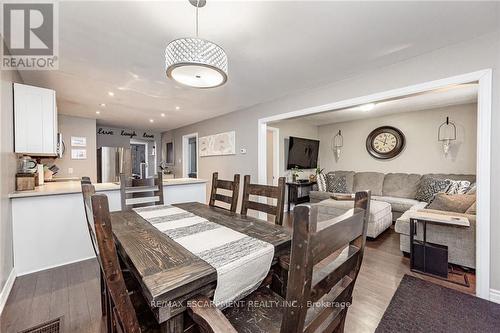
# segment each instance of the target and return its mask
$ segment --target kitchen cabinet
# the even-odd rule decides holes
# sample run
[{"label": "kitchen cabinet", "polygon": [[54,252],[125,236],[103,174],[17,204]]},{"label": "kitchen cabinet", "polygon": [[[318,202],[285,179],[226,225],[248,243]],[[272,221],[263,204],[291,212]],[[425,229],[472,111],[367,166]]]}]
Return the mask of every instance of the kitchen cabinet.
[{"label": "kitchen cabinet", "polygon": [[56,95],[54,90],[14,83],[14,114],[15,152],[25,154],[37,156],[55,156],[57,151],[57,118]]}]

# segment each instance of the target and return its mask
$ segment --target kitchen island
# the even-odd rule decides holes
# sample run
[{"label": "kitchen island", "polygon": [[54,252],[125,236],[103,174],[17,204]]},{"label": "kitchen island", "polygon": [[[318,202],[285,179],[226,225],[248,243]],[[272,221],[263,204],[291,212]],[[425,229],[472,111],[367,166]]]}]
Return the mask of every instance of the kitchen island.
[{"label": "kitchen island", "polygon": [[[70,181],[68,182],[59,182],[47,183],[31,191],[19,191],[13,192],[9,195],[12,205],[14,264],[17,276],[95,257],[88,232],[83,204],[83,200],[79,181]],[[206,202],[206,180],[189,178],[177,178],[163,180],[164,200],[166,204],[189,202]],[[111,212],[121,210],[120,191],[120,185],[116,183],[95,183],[96,192],[107,195]]]}]

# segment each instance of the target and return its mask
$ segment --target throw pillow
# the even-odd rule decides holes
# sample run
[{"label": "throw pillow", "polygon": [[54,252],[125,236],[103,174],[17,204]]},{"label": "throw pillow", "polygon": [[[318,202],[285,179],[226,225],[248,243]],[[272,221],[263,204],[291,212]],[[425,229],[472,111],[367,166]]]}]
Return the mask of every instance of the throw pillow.
[{"label": "throw pillow", "polygon": [[443,211],[455,212],[460,213],[464,213],[474,204],[476,199],[474,195],[458,194],[437,193],[432,201],[426,208],[431,209]]},{"label": "throw pillow", "polygon": [[457,181],[449,179],[447,179],[450,183],[450,185],[446,191],[446,193],[451,194],[466,194],[471,184],[470,181],[466,181],[462,180]]},{"label": "throw pillow", "polygon": [[466,210],[465,214],[474,215],[476,215],[476,202],[475,202]]},{"label": "throw pillow", "polygon": [[337,176],[334,174],[328,174],[327,177],[327,190],[328,192],[339,193],[348,193],[347,189],[347,185],[346,176]]},{"label": "throw pillow", "polygon": [[317,183],[318,191],[325,192],[327,191],[327,186],[326,175],[322,173],[321,173],[317,175]]},{"label": "throw pillow", "polygon": [[431,177],[422,179],[418,188],[417,193],[415,199],[421,201],[430,202],[436,193],[443,192],[448,188],[450,184],[449,180],[434,178]]},{"label": "throw pillow", "polygon": [[477,184],[475,182],[470,185],[470,186],[467,190],[466,194],[476,194],[477,186]]}]

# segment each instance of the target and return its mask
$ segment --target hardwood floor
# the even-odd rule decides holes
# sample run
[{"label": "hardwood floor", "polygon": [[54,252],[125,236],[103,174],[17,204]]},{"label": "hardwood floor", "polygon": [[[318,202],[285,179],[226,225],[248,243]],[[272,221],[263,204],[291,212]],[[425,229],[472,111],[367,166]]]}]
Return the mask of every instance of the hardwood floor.
[{"label": "hardwood floor", "polygon": [[[0,318],[0,333],[15,333],[58,317],[62,317],[62,332],[83,333],[105,332],[104,322],[101,317],[99,292],[98,269],[97,262],[93,260],[85,261],[32,274],[17,278],[4,310]],[[430,281],[469,293],[474,293],[475,281],[473,274],[468,276],[471,281],[471,288],[464,288],[457,285],[410,272],[409,267],[409,259],[402,256],[399,250],[399,235],[391,228],[374,240],[368,241],[362,266],[353,295],[353,304],[349,309],[346,323],[345,332],[373,332],[378,324],[402,278],[406,274],[420,277]],[[290,221],[285,217],[285,225],[290,225]]]},{"label": "hardwood floor", "polygon": [[26,329],[57,318],[62,316],[61,327],[61,332],[89,333],[105,331],[104,322],[101,317],[98,272],[98,265],[96,260],[89,260],[23,276],[17,278],[0,319],[0,333],[16,333]]}]

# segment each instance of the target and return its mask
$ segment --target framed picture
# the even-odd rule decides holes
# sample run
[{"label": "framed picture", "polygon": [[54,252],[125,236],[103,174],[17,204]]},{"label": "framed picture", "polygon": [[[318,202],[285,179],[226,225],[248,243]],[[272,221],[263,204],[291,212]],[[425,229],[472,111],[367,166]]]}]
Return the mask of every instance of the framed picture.
[{"label": "framed picture", "polygon": [[72,149],[71,152],[71,159],[78,160],[83,160],[87,159],[87,150],[85,149]]},{"label": "framed picture", "polygon": [[202,157],[210,156],[231,155],[235,155],[235,131],[231,131],[203,137],[199,139],[200,152],[199,156]]},{"label": "framed picture", "polygon": [[78,147],[86,147],[86,137],[77,137],[71,136],[71,146]]}]

